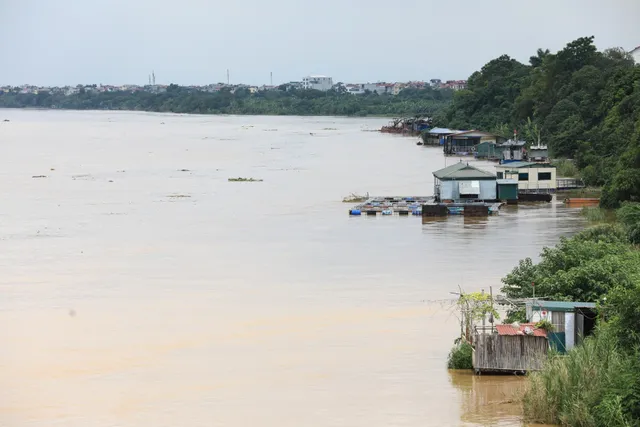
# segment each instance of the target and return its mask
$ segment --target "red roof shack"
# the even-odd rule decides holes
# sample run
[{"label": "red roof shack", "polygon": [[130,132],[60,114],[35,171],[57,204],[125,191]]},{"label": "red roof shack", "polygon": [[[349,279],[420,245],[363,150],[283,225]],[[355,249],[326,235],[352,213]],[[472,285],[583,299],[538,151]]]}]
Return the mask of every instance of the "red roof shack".
[{"label": "red roof shack", "polygon": [[533,336],[548,337],[545,329],[536,328],[534,323],[524,323],[519,325],[519,329],[510,324],[506,324],[496,325],[495,327],[499,335],[506,336],[523,335],[527,335],[524,329],[528,328],[533,331]]}]

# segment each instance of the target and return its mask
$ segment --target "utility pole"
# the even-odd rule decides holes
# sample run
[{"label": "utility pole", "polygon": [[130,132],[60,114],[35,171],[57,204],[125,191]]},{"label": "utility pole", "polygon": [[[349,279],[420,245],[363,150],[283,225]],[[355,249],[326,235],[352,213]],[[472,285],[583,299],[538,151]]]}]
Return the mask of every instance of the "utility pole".
[{"label": "utility pole", "polygon": [[273,86],[273,72],[270,72],[270,86]]},{"label": "utility pole", "polygon": [[491,331],[493,334],[494,328],[494,318],[493,314],[494,310],[493,299],[492,286],[490,286],[490,297],[491,311],[489,321],[490,319],[491,327]]},{"label": "utility pole", "polygon": [[231,84],[230,83],[230,76],[229,69],[227,69],[227,85]]}]

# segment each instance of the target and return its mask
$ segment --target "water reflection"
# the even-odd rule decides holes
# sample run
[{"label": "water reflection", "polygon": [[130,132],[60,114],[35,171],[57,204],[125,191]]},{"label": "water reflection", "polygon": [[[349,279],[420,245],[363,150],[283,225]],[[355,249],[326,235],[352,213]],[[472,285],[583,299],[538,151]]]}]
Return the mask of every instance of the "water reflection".
[{"label": "water reflection", "polygon": [[460,397],[461,413],[461,421],[476,425],[493,425],[497,426],[512,425],[521,425],[522,410],[518,400],[524,385],[525,377],[512,375],[498,376],[478,376],[469,371],[449,371],[449,380],[456,389]]}]

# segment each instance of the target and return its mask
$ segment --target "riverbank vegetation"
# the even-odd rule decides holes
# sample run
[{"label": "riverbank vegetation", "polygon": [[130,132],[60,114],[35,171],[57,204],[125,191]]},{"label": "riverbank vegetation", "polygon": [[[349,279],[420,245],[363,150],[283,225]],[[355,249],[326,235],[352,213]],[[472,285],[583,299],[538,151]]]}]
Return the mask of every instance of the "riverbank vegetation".
[{"label": "riverbank vegetation", "polygon": [[[640,426],[640,247],[640,203],[625,202],[615,213],[618,222],[601,224],[587,229],[571,238],[563,238],[556,247],[543,249],[538,264],[528,258],[521,261],[517,267],[503,279],[503,291],[509,299],[532,297],[535,285],[535,295],[552,300],[594,302],[598,305],[599,319],[596,333],[563,356],[551,354],[543,370],[532,374],[523,401],[524,414],[529,421],[574,426]],[[517,310],[509,313],[507,321],[524,320],[524,312]]]},{"label": "riverbank vegetation", "polygon": [[88,110],[122,110],[206,114],[283,115],[389,116],[410,116],[421,115],[432,116],[438,113],[449,104],[453,96],[453,91],[449,89],[404,89],[398,95],[369,93],[354,95],[333,90],[323,92],[316,90],[270,90],[253,93],[244,88],[239,88],[234,91],[223,89],[217,92],[206,92],[172,84],[162,93],[118,91],[94,93],[81,89],[80,93],[66,96],[62,93],[51,93],[44,91],[37,94],[20,94],[19,89],[8,92],[0,92],[0,107],[11,108],[42,108]]},{"label": "riverbank vegetation", "polygon": [[[457,129],[509,130],[518,129],[520,137],[528,141],[547,144],[555,158],[573,159],[580,175],[588,186],[603,186],[602,205],[606,207],[617,207],[625,200],[640,201],[640,67],[627,52],[619,48],[597,51],[593,37],[584,37],[567,44],[565,48],[555,53],[539,48],[526,65],[504,55],[489,62],[469,78],[467,89],[455,93],[452,104],[436,117],[436,123],[441,126]],[[569,164],[562,163],[561,172],[569,177]]]}]

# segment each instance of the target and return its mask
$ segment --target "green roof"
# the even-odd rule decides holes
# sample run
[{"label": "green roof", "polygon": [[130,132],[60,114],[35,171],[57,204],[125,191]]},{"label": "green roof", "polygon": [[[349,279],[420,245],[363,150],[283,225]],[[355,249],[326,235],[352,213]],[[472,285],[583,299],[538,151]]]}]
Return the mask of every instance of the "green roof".
[{"label": "green roof", "polygon": [[556,168],[553,165],[545,163],[527,162],[522,161],[518,162],[513,162],[501,164],[495,167],[500,168],[526,168],[535,167],[548,168],[552,167]]},{"label": "green roof", "polygon": [[437,178],[443,180],[452,180],[495,179],[495,175],[489,172],[480,169],[463,162],[459,162],[457,163],[434,172],[433,175]]},{"label": "green roof", "polygon": [[533,310],[560,311],[571,312],[578,308],[595,308],[597,304],[586,302],[576,302],[554,301],[549,301],[537,300],[534,302],[532,302],[532,306]]}]

